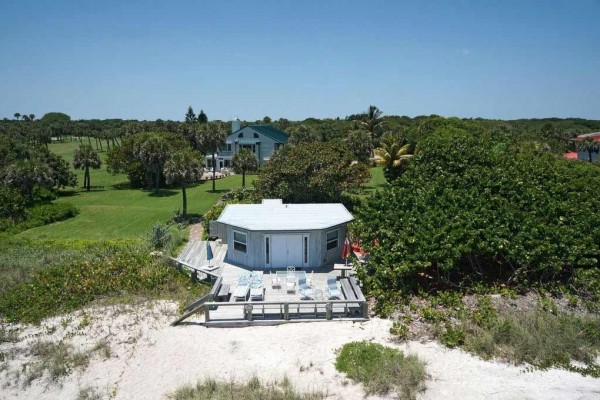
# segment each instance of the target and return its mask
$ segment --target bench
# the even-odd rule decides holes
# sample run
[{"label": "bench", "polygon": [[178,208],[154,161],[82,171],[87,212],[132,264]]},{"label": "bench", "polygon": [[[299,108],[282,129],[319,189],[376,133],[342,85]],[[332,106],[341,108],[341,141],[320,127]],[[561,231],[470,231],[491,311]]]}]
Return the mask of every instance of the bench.
[{"label": "bench", "polygon": [[229,301],[230,284],[223,284],[218,291],[218,292],[216,296],[216,301],[219,302],[225,302]]},{"label": "bench", "polygon": [[[351,284],[348,279],[340,279],[340,285],[344,294],[346,300],[354,301],[358,301],[359,299],[353,289]],[[360,307],[359,303],[348,303],[347,305],[349,314],[356,314],[360,313]]]}]

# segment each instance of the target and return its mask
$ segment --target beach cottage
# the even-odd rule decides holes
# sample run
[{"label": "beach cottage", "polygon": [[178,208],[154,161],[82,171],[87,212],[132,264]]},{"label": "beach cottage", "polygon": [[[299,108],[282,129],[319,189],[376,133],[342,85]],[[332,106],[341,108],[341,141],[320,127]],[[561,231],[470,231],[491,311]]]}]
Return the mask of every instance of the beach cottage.
[{"label": "beach cottage", "polygon": [[280,269],[292,266],[299,268],[313,268],[324,267],[340,260],[348,223],[353,220],[352,214],[341,204],[285,204],[279,199],[264,199],[261,204],[228,204],[218,219],[210,223],[210,235],[219,238],[228,245],[226,259],[229,263],[260,270]]}]

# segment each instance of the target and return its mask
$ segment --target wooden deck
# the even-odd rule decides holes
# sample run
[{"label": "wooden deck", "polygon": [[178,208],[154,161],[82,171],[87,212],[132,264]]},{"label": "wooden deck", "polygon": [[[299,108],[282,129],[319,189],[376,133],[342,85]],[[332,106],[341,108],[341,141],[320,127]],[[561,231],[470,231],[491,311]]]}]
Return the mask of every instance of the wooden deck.
[{"label": "wooden deck", "polygon": [[[196,304],[198,312],[201,308],[204,313],[187,321],[209,326],[233,326],[275,324],[291,322],[341,320],[368,320],[368,305],[355,278],[338,280],[338,288],[341,295],[339,300],[328,300],[327,295],[327,277],[333,275],[339,278],[341,272],[333,269],[333,265],[327,268],[301,270],[311,280],[311,287],[317,296],[309,300],[303,300],[297,286],[294,291],[287,291],[285,279],[281,280],[279,286],[272,286],[272,274],[268,271],[256,271],[227,263],[225,259],[227,245],[223,244],[218,247],[213,241],[212,247],[215,257],[210,263],[219,267],[208,274],[218,276],[218,288],[213,287],[214,296],[210,296]],[[250,272],[262,274],[264,291],[263,301],[250,301],[248,296],[244,301],[237,301],[231,296],[238,284],[239,277]],[[206,265],[206,241],[186,246],[176,261],[202,275],[203,271],[202,266]],[[214,301],[227,298],[221,290],[225,285],[229,286],[229,301],[220,302]],[[180,319],[175,322],[179,323],[184,319]],[[323,297],[318,295],[319,290]]]}]

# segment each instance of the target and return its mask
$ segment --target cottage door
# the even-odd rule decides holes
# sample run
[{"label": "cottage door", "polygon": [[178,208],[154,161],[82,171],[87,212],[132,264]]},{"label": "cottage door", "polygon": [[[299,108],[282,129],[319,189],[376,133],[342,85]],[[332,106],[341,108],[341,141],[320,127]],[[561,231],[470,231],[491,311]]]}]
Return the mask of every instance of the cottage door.
[{"label": "cottage door", "polygon": [[272,262],[271,264],[273,268],[284,268],[288,266],[302,267],[302,235],[272,235]]}]

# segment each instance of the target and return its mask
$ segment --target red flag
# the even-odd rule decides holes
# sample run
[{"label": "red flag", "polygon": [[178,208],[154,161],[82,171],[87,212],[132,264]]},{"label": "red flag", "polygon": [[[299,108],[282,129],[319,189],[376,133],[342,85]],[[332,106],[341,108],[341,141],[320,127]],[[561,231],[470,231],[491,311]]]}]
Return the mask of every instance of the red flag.
[{"label": "red flag", "polygon": [[343,248],[342,253],[342,258],[347,259],[348,256],[350,251],[350,243],[348,238],[346,237]]}]

